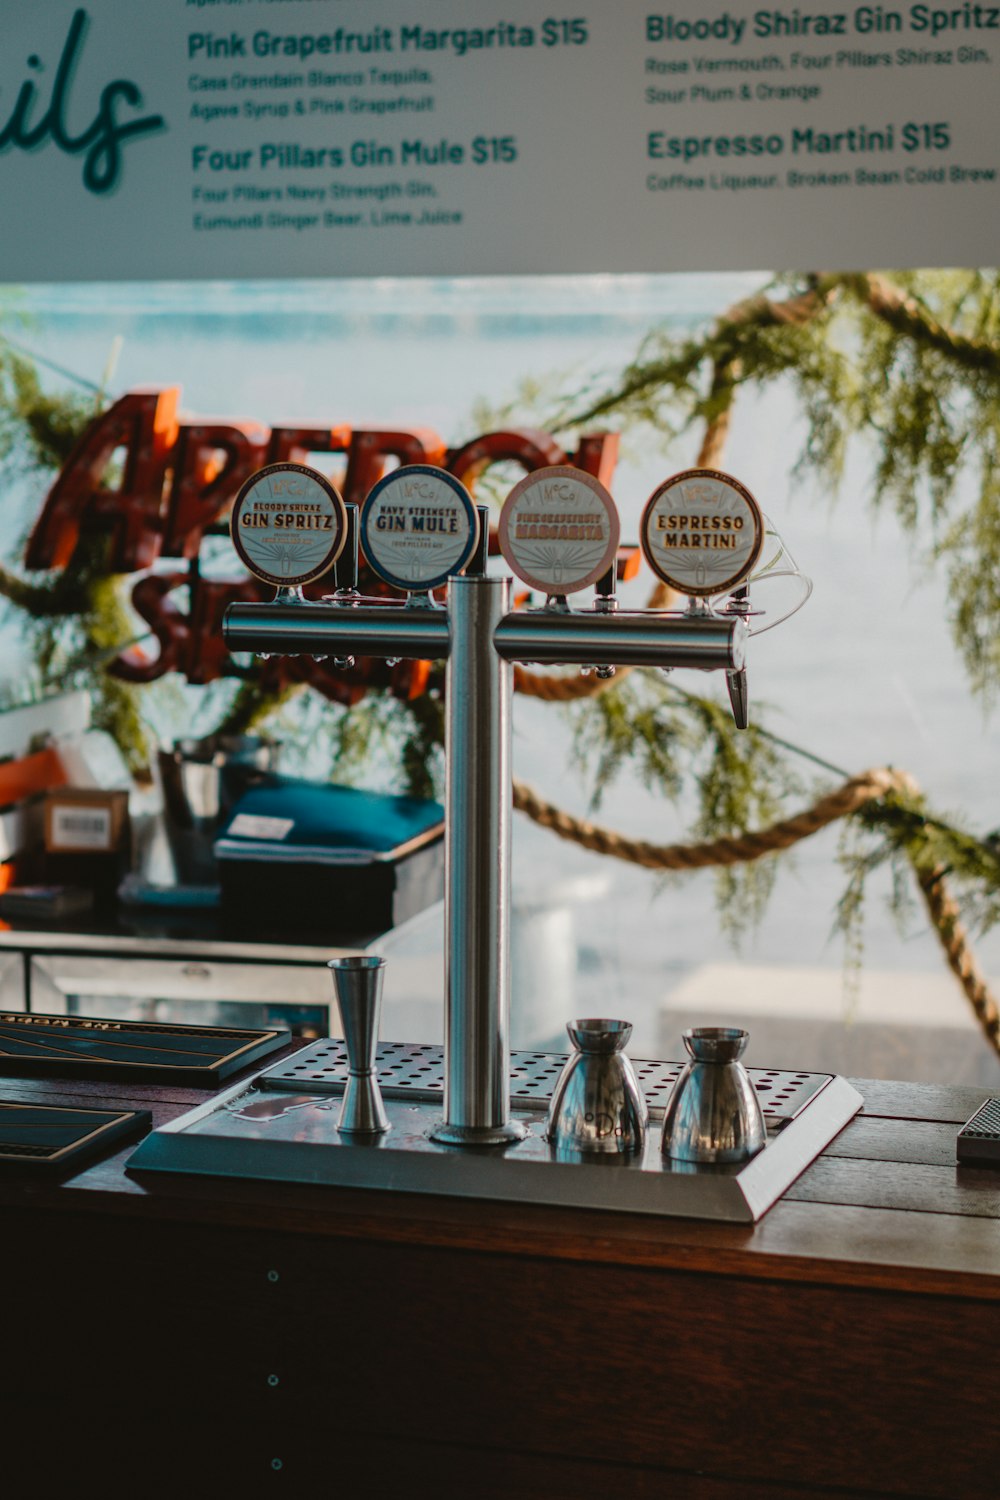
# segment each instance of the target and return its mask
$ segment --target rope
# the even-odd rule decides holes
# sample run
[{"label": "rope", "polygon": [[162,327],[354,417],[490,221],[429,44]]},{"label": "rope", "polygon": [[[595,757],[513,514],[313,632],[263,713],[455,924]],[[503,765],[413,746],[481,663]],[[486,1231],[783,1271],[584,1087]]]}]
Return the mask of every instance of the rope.
[{"label": "rope", "polygon": [[541,826],[592,851],[663,872],[724,866],[751,861],[789,848],[837,820],[858,811],[865,804],[895,790],[912,793],[915,785],[908,775],[886,768],[866,771],[850,780],[800,813],[757,832],[724,837],[697,844],[658,845],[646,841],[629,839],[614,831],[569,814],[541,798],[534,790],[519,782],[514,782],[514,806]]},{"label": "rope", "polygon": [[941,944],[947,963],[964,991],[984,1033],[995,1051],[1000,1055],[1000,1011],[976,963],[956,904],[945,882],[943,868],[936,867],[929,870],[916,870],[916,877],[932,924]]},{"label": "rope", "polygon": [[[744,863],[787,849],[843,817],[850,816],[866,804],[894,792],[912,796],[918,790],[915,780],[906,773],[886,767],[868,770],[852,778],[799,813],[758,831],[692,844],[657,845],[647,841],[630,839],[605,827],[568,814],[519,781],[513,781],[514,807],[558,836],[598,853],[658,871],[680,871]],[[931,922],[952,972],[956,976],[992,1049],[1000,1057],[1000,1011],[977,965],[956,905],[949,892],[940,867],[925,871],[915,867],[915,873]]]}]

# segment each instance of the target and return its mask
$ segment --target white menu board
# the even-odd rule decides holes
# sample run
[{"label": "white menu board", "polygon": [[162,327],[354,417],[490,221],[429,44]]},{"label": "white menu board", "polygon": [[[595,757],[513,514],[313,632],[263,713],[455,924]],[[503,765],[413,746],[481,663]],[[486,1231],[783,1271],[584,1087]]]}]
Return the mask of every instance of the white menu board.
[{"label": "white menu board", "polygon": [[755,0],[653,7],[641,0],[512,0],[498,8],[455,0],[179,0],[124,7],[119,0],[0,1],[4,40],[0,61],[0,180],[5,208],[0,280],[20,280],[842,268],[993,264],[1000,221],[1000,7],[976,3],[762,6]]}]

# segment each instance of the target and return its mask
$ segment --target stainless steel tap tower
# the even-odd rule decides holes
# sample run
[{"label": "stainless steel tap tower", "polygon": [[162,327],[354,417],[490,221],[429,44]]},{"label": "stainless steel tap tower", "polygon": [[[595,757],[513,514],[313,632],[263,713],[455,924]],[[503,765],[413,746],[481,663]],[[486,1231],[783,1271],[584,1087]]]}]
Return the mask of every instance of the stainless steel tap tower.
[{"label": "stainless steel tap tower", "polygon": [[501,1144],[519,1139],[524,1129],[510,1117],[509,1070],[512,663],[688,668],[741,674],[748,628],[739,611],[717,615],[694,600],[687,614],[609,610],[606,590],[589,610],[570,610],[561,596],[542,609],[510,609],[510,577],[485,576],[485,547],[479,548],[482,572],[448,577],[446,607],[417,602],[365,603],[352,590],[340,590],[327,602],[308,602],[285,588],[273,604],[233,604],[226,612],[223,635],[232,651],[340,658],[363,656],[447,660],[446,709],[445,1071],[443,1120],[433,1138],[453,1145]]},{"label": "stainless steel tap tower", "polygon": [[459,1145],[501,1143],[518,1138],[522,1129],[509,1116],[509,1013],[512,662],[683,668],[736,672],[743,668],[747,628],[740,617],[558,610],[510,610],[510,577],[461,576],[449,579],[446,608],[308,603],[234,604],[227,610],[223,632],[231,650],[263,654],[447,659],[446,702],[445,1076],[444,1121],[436,1137]]}]

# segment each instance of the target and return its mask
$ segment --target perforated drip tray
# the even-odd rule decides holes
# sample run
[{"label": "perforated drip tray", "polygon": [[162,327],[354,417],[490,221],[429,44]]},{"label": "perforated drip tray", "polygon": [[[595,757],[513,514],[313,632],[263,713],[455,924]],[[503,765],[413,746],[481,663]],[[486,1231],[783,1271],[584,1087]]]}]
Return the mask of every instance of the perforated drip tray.
[{"label": "perforated drip tray", "polygon": [[545,1139],[543,1113],[565,1058],[562,1054],[514,1053],[511,1072],[513,1115],[527,1126],[525,1139],[507,1146],[456,1148],[429,1139],[442,1117],[442,1048],[386,1043],[378,1051],[379,1074],[391,1130],[372,1139],[341,1137],[337,1126],[346,1067],[343,1044],[324,1040],[150,1134],[128,1161],[129,1170],[182,1173],[495,1200],[751,1223],[765,1213],[863,1105],[862,1096],[842,1078],[833,1075],[750,1070],[768,1121],[768,1145],[747,1163],[704,1167],[662,1157],[657,1123],[682,1064],[640,1060],[635,1064],[654,1117],[641,1155],[580,1156],[559,1151]]},{"label": "perforated drip tray", "polygon": [[[443,1047],[423,1044],[385,1043],[378,1047],[377,1066],[380,1085],[384,1098],[442,1103],[443,1095]],[[323,1039],[270,1068],[257,1079],[260,1088],[338,1095],[343,1094],[347,1073],[346,1044],[336,1039]],[[776,1128],[795,1117],[829,1081],[832,1075],[749,1068],[767,1123]],[[510,1095],[513,1109],[545,1112],[567,1054],[516,1051],[511,1056]],[[676,1080],[685,1064],[678,1062],[631,1059],[654,1121],[660,1120]]]}]

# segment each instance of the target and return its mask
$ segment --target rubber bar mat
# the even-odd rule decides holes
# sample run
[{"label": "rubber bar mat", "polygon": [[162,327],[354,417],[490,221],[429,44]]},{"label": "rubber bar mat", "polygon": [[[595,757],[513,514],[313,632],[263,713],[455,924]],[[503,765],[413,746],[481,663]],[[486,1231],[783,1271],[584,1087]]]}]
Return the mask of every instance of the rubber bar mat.
[{"label": "rubber bar mat", "polygon": [[152,1122],[149,1111],[112,1111],[0,1102],[0,1167],[59,1173],[72,1170],[147,1132]]},{"label": "rubber bar mat", "polygon": [[130,1079],[153,1083],[179,1083],[196,1087],[213,1088],[234,1073],[289,1043],[289,1032],[97,1019],[86,1017],[0,1012],[0,1076],[18,1075]]}]

